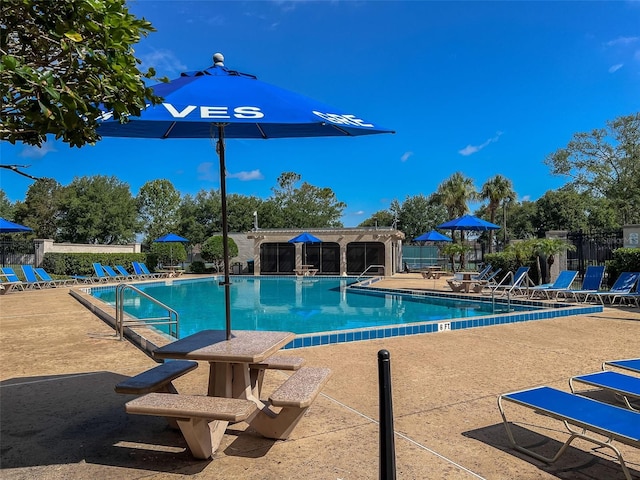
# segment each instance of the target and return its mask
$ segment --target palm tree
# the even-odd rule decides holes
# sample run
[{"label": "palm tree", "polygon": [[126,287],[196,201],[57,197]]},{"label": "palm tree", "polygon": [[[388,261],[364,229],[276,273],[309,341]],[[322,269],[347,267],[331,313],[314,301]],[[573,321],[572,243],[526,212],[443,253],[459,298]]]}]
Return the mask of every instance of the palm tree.
[{"label": "palm tree", "polygon": [[[463,215],[469,212],[468,202],[478,199],[478,194],[471,178],[466,177],[460,172],[455,172],[454,174],[439,185],[437,190],[433,196],[433,200],[442,204],[451,218],[455,218]],[[464,253],[461,253],[460,262],[462,268],[464,268],[465,261],[464,257]],[[460,234],[460,243],[464,244],[464,233],[461,229]],[[455,242],[454,232],[452,232],[452,236]]]},{"label": "palm tree", "polygon": [[539,275],[539,279],[541,279],[540,255],[546,257],[547,269],[544,281],[540,280],[540,284],[541,283],[548,283],[550,280],[549,276],[551,267],[555,261],[555,255],[564,251],[575,251],[576,247],[575,245],[559,238],[545,238],[541,239],[537,239],[533,240],[534,248],[537,254],[537,266]]},{"label": "palm tree", "polygon": [[[496,212],[500,206],[506,202],[515,200],[516,195],[513,189],[512,182],[508,179],[498,174],[486,181],[483,185],[479,195],[481,199],[488,200],[488,204],[487,208],[490,214],[490,222],[495,223]],[[493,253],[493,241],[494,233],[491,229],[489,232],[489,253]],[[506,225],[503,225],[503,229],[506,229]]]}]

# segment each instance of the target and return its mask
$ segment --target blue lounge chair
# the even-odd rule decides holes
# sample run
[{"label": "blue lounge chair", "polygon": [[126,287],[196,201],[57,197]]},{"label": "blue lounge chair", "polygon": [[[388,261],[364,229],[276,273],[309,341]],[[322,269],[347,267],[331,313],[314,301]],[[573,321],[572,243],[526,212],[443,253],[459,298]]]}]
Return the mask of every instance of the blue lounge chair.
[{"label": "blue lounge chair", "polygon": [[601,288],[601,284],[604,276],[605,266],[597,266],[591,265],[586,268],[582,286],[580,289],[569,289],[558,292],[557,298],[562,297],[566,299],[570,297],[575,301],[580,301],[580,297],[584,302],[584,298],[587,294],[596,292]]},{"label": "blue lounge chair", "polygon": [[611,299],[611,303],[614,304],[616,300],[620,300],[620,305],[624,301],[629,306],[634,302],[636,307],[640,307],[640,277],[636,282],[636,286],[635,290],[625,294],[614,295]]},{"label": "blue lounge chair", "polygon": [[488,264],[476,275],[471,277],[472,280],[486,280],[486,277],[489,275],[492,268],[492,264]]},{"label": "blue lounge chair", "polygon": [[608,367],[613,367],[631,371],[636,373],[640,373],[640,358],[635,358],[631,359],[626,359],[607,361],[602,363],[602,369],[604,370]]},{"label": "blue lounge chair", "polygon": [[609,303],[613,303],[613,299],[621,294],[629,294],[640,276],[640,272],[622,272],[616,280],[610,290],[593,292],[586,294],[584,301],[587,302],[591,300],[596,300],[604,305],[605,300],[609,299]]},{"label": "blue lounge chair", "polygon": [[49,282],[50,285],[54,287],[62,285],[62,286],[66,286],[79,283],[76,278],[72,278],[56,279],[52,278],[49,274],[43,267],[38,267],[34,269],[37,276],[44,281]]},{"label": "blue lounge chair", "polygon": [[140,278],[140,276],[138,275],[129,273],[124,266],[120,265],[115,265],[115,268],[120,275],[124,277],[128,280],[135,280]]},{"label": "blue lounge chair", "polygon": [[128,276],[128,275],[123,276],[115,271],[111,266],[106,265],[102,265],[103,270],[110,279],[111,280],[115,281],[119,281],[126,280]]},{"label": "blue lounge chair", "polygon": [[21,268],[27,283],[30,288],[36,288],[41,289],[45,287],[49,287],[54,286],[49,282],[38,279],[38,278],[32,265],[22,265]]},{"label": "blue lounge chair", "polygon": [[91,278],[93,282],[98,283],[105,283],[109,282],[109,278],[105,272],[101,263],[96,262],[92,264],[95,274],[95,276]]},{"label": "blue lounge chair", "polygon": [[[517,450],[539,460],[549,463],[557,461],[567,449],[574,439],[579,438],[612,450],[618,459],[627,480],[633,480],[620,451],[612,442],[615,441],[635,447],[640,447],[640,413],[627,409],[594,400],[589,398],[555,389],[547,386],[543,386],[522,391],[499,395],[498,404],[510,445]],[[511,402],[524,407],[532,409],[537,413],[562,421],[570,434],[568,438],[558,451],[553,457],[546,457],[517,443],[505,413],[503,405],[505,401]],[[605,436],[608,440],[604,441],[589,433]],[[580,430],[572,428],[577,426]]]},{"label": "blue lounge chair", "polygon": [[11,267],[2,267],[0,270],[0,284],[3,288],[0,288],[0,294],[5,294],[15,289],[24,290],[25,288],[25,283],[21,281]]},{"label": "blue lounge chair", "polygon": [[533,298],[538,295],[542,298],[552,299],[552,295],[555,299],[560,291],[568,290],[575,279],[578,272],[573,270],[563,270],[556,279],[555,282],[547,284],[536,286],[530,288],[530,297]]},{"label": "blue lounge chair", "polygon": [[638,408],[631,405],[630,398],[635,400],[640,399],[640,377],[636,377],[613,371],[601,371],[593,373],[571,377],[569,381],[569,385],[572,392],[576,392],[574,383],[581,383],[601,389],[609,390],[621,398],[629,409],[639,412]]},{"label": "blue lounge chair", "polygon": [[499,290],[501,295],[520,293],[532,283],[528,276],[529,266],[520,266],[515,273],[508,272],[498,284],[493,287],[492,291],[495,295]]},{"label": "blue lounge chair", "polygon": [[147,279],[152,279],[159,278],[162,276],[159,274],[152,274],[148,269],[144,263],[140,262],[132,262],[132,265],[136,274],[140,276],[140,278]]}]

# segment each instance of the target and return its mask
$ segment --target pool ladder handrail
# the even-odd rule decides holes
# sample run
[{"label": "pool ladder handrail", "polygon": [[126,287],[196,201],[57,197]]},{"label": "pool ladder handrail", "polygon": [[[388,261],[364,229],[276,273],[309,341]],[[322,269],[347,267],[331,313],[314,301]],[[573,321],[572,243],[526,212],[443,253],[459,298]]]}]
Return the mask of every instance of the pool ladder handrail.
[{"label": "pool ladder handrail", "polygon": [[[120,340],[124,338],[124,330],[125,324],[128,326],[141,326],[148,327],[158,325],[169,325],[169,334],[175,338],[179,338],[179,315],[177,311],[168,306],[134,286],[130,284],[121,283],[116,286],[116,309],[115,328]],[[144,319],[125,319],[124,306],[124,292],[129,289],[161,307],[167,310],[168,314],[166,317],[152,317]]]},{"label": "pool ladder handrail", "polygon": [[357,283],[360,279],[360,278],[364,276],[369,269],[376,268],[382,268],[384,272],[385,266],[383,265],[370,265],[357,277],[356,281]]}]

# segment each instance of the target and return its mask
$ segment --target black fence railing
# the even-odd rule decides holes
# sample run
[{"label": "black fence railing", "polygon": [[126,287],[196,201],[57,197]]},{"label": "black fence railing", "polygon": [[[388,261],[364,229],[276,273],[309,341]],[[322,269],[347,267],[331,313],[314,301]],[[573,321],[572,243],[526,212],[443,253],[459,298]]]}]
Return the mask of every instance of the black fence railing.
[{"label": "black fence railing", "polygon": [[33,264],[35,256],[35,248],[33,240],[13,239],[9,238],[0,240],[0,259],[2,266]]},{"label": "black fence railing", "polygon": [[585,232],[581,231],[568,233],[567,240],[575,246],[576,250],[567,252],[567,268],[573,270],[577,270],[582,278],[588,265],[604,265],[613,258],[613,251],[624,246],[622,229],[601,231],[593,231]]}]

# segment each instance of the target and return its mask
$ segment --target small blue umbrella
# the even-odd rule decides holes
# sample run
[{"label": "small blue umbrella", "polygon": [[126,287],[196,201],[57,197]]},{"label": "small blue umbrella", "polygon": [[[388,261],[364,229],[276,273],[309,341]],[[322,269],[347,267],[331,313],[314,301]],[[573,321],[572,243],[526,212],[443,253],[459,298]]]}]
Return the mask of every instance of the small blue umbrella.
[{"label": "small blue umbrella", "polygon": [[173,233],[168,233],[154,240],[154,242],[162,243],[173,242],[180,242],[187,243],[190,241],[189,240],[183,237],[177,235]]},{"label": "small blue umbrella", "polygon": [[485,231],[487,230],[500,229],[501,227],[492,223],[472,215],[468,214],[436,226],[440,229],[461,230]]},{"label": "small blue umbrella", "polygon": [[14,233],[29,232],[33,230],[28,227],[12,222],[3,218],[0,218],[0,233]]},{"label": "small blue umbrella", "polygon": [[415,241],[421,241],[442,242],[452,242],[452,238],[442,234],[434,230],[425,233],[413,239]]},{"label": "small blue umbrella", "polygon": [[224,57],[218,53],[213,56],[214,65],[204,70],[181,73],[179,78],[152,87],[155,94],[163,98],[162,104],[147,107],[137,116],[127,117],[125,123],[116,120],[108,113],[104,115],[97,131],[102,136],[141,138],[218,138],[216,148],[219,158],[222,230],[224,261],[224,276],[226,329],[227,339],[231,339],[231,319],[230,276],[225,168],[225,138],[260,139],[295,137],[356,136],[394,132],[389,129],[378,126],[356,114],[332,107],[304,96],[260,81],[253,75],[243,73],[224,67]]},{"label": "small blue umbrella", "polygon": [[322,240],[309,233],[305,232],[293,238],[288,241],[290,243],[318,243],[322,242]]},{"label": "small blue umbrella", "polygon": [[[305,232],[300,234],[293,238],[288,241],[290,243],[301,243],[305,244],[310,243],[321,243],[322,240],[309,233]],[[305,265],[307,261],[306,258],[307,254],[306,251],[306,247],[304,247],[304,259]]]}]

